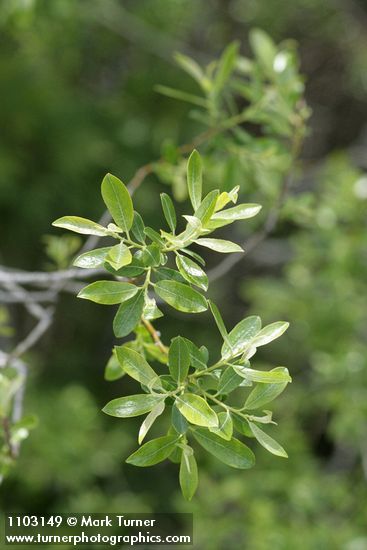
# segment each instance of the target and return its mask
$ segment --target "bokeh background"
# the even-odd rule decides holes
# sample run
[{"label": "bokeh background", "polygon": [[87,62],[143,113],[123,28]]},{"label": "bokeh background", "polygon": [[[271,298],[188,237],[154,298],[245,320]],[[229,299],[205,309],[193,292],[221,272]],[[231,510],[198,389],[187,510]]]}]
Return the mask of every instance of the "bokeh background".
[{"label": "bokeh background", "polygon": [[[361,0],[95,0],[7,0],[0,3],[0,182],[1,264],[27,270],[51,269],[50,248],[51,221],[64,214],[77,214],[96,219],[103,213],[98,187],[107,170],[128,181],[139,166],[160,156],[164,142],[186,143],[203,128],[189,117],[190,106],[158,94],[153,88],[157,83],[195,91],[195,86],[173,61],[173,52],[182,51],[205,63],[218,55],[231,40],[239,39],[242,53],[249,53],[248,34],[252,27],[262,27],[277,42],[290,38],[298,41],[302,72],[306,78],[306,99],[311,108],[310,131],[302,151],[302,169],[298,171],[296,189],[303,202],[288,206],[292,215],[267,240],[212,288],[229,327],[247,314],[258,313],[266,321],[289,320],[292,328],[260,356],[263,363],[287,365],[294,381],[275,404],[276,436],[288,450],[289,461],[273,457],[256,445],[257,467],[245,472],[232,470],[199,451],[200,487],[194,502],[185,504],[178,490],[176,465],[167,463],[156,466],[154,472],[124,465],[123,460],[135,446],[139,419],[126,421],[104,417],[99,409],[109,400],[126,392],[126,381],[103,382],[103,370],[114,342],[111,329],[112,309],[78,301],[71,295],[64,295],[58,304],[56,320],[47,334],[27,358],[31,366],[25,404],[26,411],[37,414],[40,423],[24,443],[18,463],[2,486],[0,499],[2,510],[39,512],[192,511],[195,515],[197,548],[266,550],[367,549],[367,343],[366,256],[367,144],[367,5]],[[182,330],[198,342],[216,346],[217,332],[206,316],[197,316],[188,327],[182,318],[173,316],[158,325],[167,341]],[[159,192],[168,188],[155,176],[149,176],[133,200],[149,225],[160,227]],[[20,305],[8,308],[16,332],[14,338],[26,333],[31,322]]]}]

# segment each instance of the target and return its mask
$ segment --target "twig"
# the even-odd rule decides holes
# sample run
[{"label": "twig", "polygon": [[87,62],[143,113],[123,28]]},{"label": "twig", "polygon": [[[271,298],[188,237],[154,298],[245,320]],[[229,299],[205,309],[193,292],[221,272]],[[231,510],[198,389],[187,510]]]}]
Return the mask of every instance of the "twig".
[{"label": "twig", "polygon": [[37,271],[33,272],[29,272],[20,270],[10,270],[0,265],[0,283],[5,283],[32,284],[39,286],[52,285],[50,284],[77,279],[82,279],[92,277],[106,272],[99,268],[87,270],[76,268],[51,272],[41,272]]},{"label": "twig", "polygon": [[168,354],[168,349],[162,342],[159,334],[154,327],[149,321],[144,318],[142,318],[142,322],[149,332],[158,348],[166,355]]}]

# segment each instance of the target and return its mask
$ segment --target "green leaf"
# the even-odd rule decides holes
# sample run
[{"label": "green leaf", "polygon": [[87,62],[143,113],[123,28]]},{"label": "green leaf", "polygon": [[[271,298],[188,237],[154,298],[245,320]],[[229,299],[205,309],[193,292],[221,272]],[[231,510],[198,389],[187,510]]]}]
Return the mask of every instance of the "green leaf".
[{"label": "green leaf", "polygon": [[262,209],[261,205],[257,204],[241,204],[236,206],[214,214],[213,216],[213,220],[232,220],[234,221],[242,219],[246,219],[254,217]]},{"label": "green leaf", "polygon": [[55,220],[52,224],[53,226],[65,229],[81,234],[100,236],[111,236],[111,231],[96,223],[88,219],[76,216],[65,216]]},{"label": "green leaf", "polygon": [[277,456],[288,458],[287,454],[283,447],[275,440],[258,427],[257,425],[249,421],[249,425],[253,434],[259,443],[267,450],[271,453]]},{"label": "green leaf", "polygon": [[132,261],[132,256],[130,251],[128,247],[122,242],[110,248],[108,255],[106,257],[106,261],[116,270],[118,270],[125,266],[130,264]]},{"label": "green leaf", "polygon": [[197,489],[198,483],[198,472],[197,465],[192,448],[186,445],[183,450],[181,458],[180,468],[179,475],[179,479],[181,490],[183,495],[186,500],[190,501],[194,495]]},{"label": "green leaf", "polygon": [[115,336],[119,338],[126,336],[134,329],[139,322],[141,318],[144,306],[144,289],[140,289],[134,296],[120,305],[113,322],[113,328]]},{"label": "green leaf", "polygon": [[235,430],[239,432],[240,434],[245,435],[245,436],[250,438],[254,438],[253,433],[252,433],[248,424],[248,421],[246,420],[242,417],[240,417],[235,414],[233,416],[233,422]]},{"label": "green leaf", "polygon": [[185,280],[179,272],[173,269],[164,267],[159,267],[159,269],[154,269],[155,278],[157,281],[170,280],[176,281],[178,282],[185,283]]},{"label": "green leaf", "polygon": [[[251,392],[248,397],[245,403],[245,408],[250,410],[257,409],[262,407],[273,400],[281,394],[287,386],[288,382],[283,383],[269,384],[260,384],[255,387]],[[273,372],[277,370],[289,372],[283,367],[277,367]]]},{"label": "green leaf", "polygon": [[113,352],[105,368],[104,375],[105,380],[110,381],[114,381],[124,376],[125,374],[124,370],[122,368],[116,356],[115,352]]},{"label": "green leaf", "polygon": [[207,310],[207,303],[205,297],[195,290],[184,284],[171,280],[164,280],[162,281],[158,281],[155,286],[155,290],[159,297],[161,298],[174,308],[180,311],[192,313],[198,313]]},{"label": "green leaf", "polygon": [[157,418],[159,416],[162,414],[165,408],[165,404],[163,400],[155,406],[147,416],[143,422],[140,428],[138,436],[138,443],[141,444],[145,437],[147,433]]},{"label": "green leaf", "polygon": [[188,191],[191,203],[194,209],[197,210],[201,202],[202,192],[202,161],[198,151],[194,150],[191,154],[188,160],[187,169],[187,179]]},{"label": "green leaf", "polygon": [[235,357],[243,353],[254,337],[258,334],[261,329],[261,319],[257,316],[251,316],[244,319],[234,327],[228,336],[229,341],[231,346],[229,346],[224,342],[221,352],[223,358],[227,359],[231,357]]},{"label": "green leaf", "polygon": [[243,380],[241,376],[234,371],[232,367],[227,367],[222,373],[218,385],[218,393],[221,395],[225,395],[230,393],[240,385]]},{"label": "green leaf", "polygon": [[188,249],[183,249],[182,248],[181,253],[189,255],[191,257],[204,267],[205,267],[206,264],[204,259],[198,254]]},{"label": "green leaf", "polygon": [[218,413],[219,426],[215,428],[209,428],[210,432],[214,433],[223,439],[228,441],[232,439],[233,433],[233,423],[230,412],[228,411]]},{"label": "green leaf", "polygon": [[219,331],[223,339],[227,344],[230,348],[231,345],[229,340],[227,331],[223,320],[218,308],[215,303],[208,299],[208,303],[213,316],[216,323]]},{"label": "green leaf", "polygon": [[176,257],[176,264],[181,274],[189,283],[193,284],[206,291],[208,287],[208,277],[198,264],[190,259],[178,254]]},{"label": "green leaf", "polygon": [[97,268],[103,266],[106,257],[109,252],[111,247],[103,247],[86,252],[80,255],[74,260],[73,265],[85,269],[90,269]]},{"label": "green leaf", "polygon": [[279,321],[266,326],[257,334],[252,343],[255,347],[259,347],[267,344],[275,339],[279,338],[289,327],[289,323],[287,322]]},{"label": "green leaf", "polygon": [[289,374],[287,368],[282,371],[277,370],[276,368],[270,371],[260,371],[238,365],[232,366],[236,372],[241,376],[249,380],[260,383],[271,384],[278,383],[291,382],[292,380]]},{"label": "green leaf", "polygon": [[184,339],[189,350],[190,358],[190,363],[192,367],[196,370],[202,370],[207,367],[208,359],[208,354],[205,354],[204,349],[207,352],[206,348],[203,346],[199,349],[193,342],[186,338]]},{"label": "green leaf", "polygon": [[138,394],[112,400],[103,408],[103,412],[111,416],[122,418],[133,417],[142,415],[152,410],[155,406],[164,401],[165,396],[161,396],[146,394]]},{"label": "green leaf", "polygon": [[271,38],[263,31],[259,29],[254,29],[250,31],[249,38],[251,47],[256,57],[260,63],[268,72],[272,73],[274,60],[277,53],[277,50],[275,45]]},{"label": "green leaf", "polygon": [[161,94],[171,98],[181,100],[201,107],[208,108],[208,101],[202,97],[165,86],[158,85],[153,88]]},{"label": "green leaf", "polygon": [[169,227],[174,235],[175,232],[177,221],[175,209],[172,201],[170,197],[165,193],[161,193],[160,197],[163,211],[164,215]]},{"label": "green leaf", "polygon": [[185,72],[189,74],[193,79],[197,81],[204,90],[208,89],[207,88],[206,80],[207,80],[203,71],[199,64],[193,59],[187,56],[177,52],[173,55],[175,60]]},{"label": "green leaf", "polygon": [[183,434],[187,432],[189,425],[187,421],[183,415],[180,412],[174,404],[172,407],[172,412],[171,419],[173,428],[180,434]]},{"label": "green leaf", "polygon": [[160,250],[157,244],[153,243],[153,244],[146,246],[141,252],[141,254],[137,255],[142,264],[146,267],[156,267],[160,265]]},{"label": "green leaf", "polygon": [[225,441],[219,436],[204,429],[197,428],[193,430],[193,435],[198,442],[204,449],[229,466],[240,469],[247,469],[253,467],[255,463],[255,457],[253,453],[245,444],[234,438],[229,441]]},{"label": "green leaf", "polygon": [[185,340],[180,336],[173,338],[169,349],[168,362],[170,373],[174,380],[180,383],[185,380],[189,370],[190,362],[190,355]]},{"label": "green leaf", "polygon": [[133,235],[140,243],[144,244],[145,242],[145,234],[144,230],[145,228],[144,223],[142,218],[138,212],[134,211],[133,223],[131,229]]},{"label": "green leaf", "polygon": [[164,241],[157,231],[156,231],[150,227],[145,227],[144,231],[147,236],[155,243],[162,247],[166,244],[165,243]]},{"label": "green leaf", "polygon": [[121,303],[135,295],[138,291],[138,287],[129,283],[113,281],[97,281],[85,287],[78,293],[77,297],[89,300],[101,304],[106,304],[108,305]]},{"label": "green leaf", "polygon": [[166,459],[174,449],[179,438],[175,435],[167,435],[148,442],[128,457],[126,462],[140,467],[147,467],[158,463]]},{"label": "green leaf", "polygon": [[175,403],[182,415],[191,423],[199,426],[212,427],[218,426],[218,419],[216,413],[214,412],[203,398],[195,394],[185,393],[177,397]]},{"label": "green leaf", "polygon": [[115,347],[117,357],[124,371],[135,380],[148,387],[157,389],[162,387],[161,381],[156,373],[146,361],[142,355],[134,350],[122,346],[120,347]]},{"label": "green leaf", "polygon": [[214,213],[217,200],[219,194],[219,190],[213,190],[205,197],[199,206],[195,211],[194,215],[198,220],[199,218],[204,228],[209,221]]},{"label": "green leaf", "polygon": [[111,174],[107,174],[102,181],[101,190],[103,199],[116,224],[127,233],[130,229],[133,223],[134,214],[133,205],[129,192],[121,180]]},{"label": "green leaf", "polygon": [[254,217],[261,210],[261,206],[257,204],[242,204],[237,206],[217,213],[213,215],[210,222],[207,227],[212,230],[219,228],[234,222],[238,220],[248,219]]},{"label": "green leaf", "polygon": [[217,94],[221,91],[228,81],[235,67],[239,46],[239,42],[235,41],[226,47],[219,61],[217,70],[215,76],[213,93]]},{"label": "green leaf", "polygon": [[244,251],[240,246],[233,242],[221,239],[204,238],[200,238],[196,240],[195,239],[195,243],[199,245],[221,253],[225,253],[244,252]]}]

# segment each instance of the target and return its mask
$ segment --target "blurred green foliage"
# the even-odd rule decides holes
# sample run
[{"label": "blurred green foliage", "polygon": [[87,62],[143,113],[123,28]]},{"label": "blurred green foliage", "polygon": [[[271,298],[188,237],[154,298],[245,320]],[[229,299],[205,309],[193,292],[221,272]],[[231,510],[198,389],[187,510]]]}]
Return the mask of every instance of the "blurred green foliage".
[{"label": "blurred green foliage", "polygon": [[[260,356],[265,366],[275,359],[289,366],[294,382],[277,404],[278,436],[286,445],[291,459],[285,464],[260,452],[256,469],[240,475],[200,453],[203,473],[196,501],[184,503],[176,488],[175,465],[159,465],[155,477],[123,464],[122,458],[132,450],[139,420],[129,426],[103,417],[99,410],[107,400],[131,389],[125,381],[101,384],[103,369],[113,345],[110,333],[111,314],[65,296],[59,305],[56,322],[37,350],[29,354],[31,373],[25,408],[39,416],[39,425],[23,445],[18,465],[2,488],[1,505],[4,510],[63,511],[194,511],[197,547],[207,549],[302,550],[311,548],[357,550],[367,549],[366,318],[366,224],[365,130],[367,45],[365,32],[366,10],[362,1],[277,0],[273,2],[236,0],[221,1],[163,0],[74,2],[67,0],[14,0],[0,4],[0,82],[2,129],[0,145],[0,202],[2,230],[1,263],[25,269],[43,269],[46,260],[41,235],[50,232],[50,221],[67,211],[96,218],[101,214],[97,189],[107,170],[128,179],[140,165],[154,159],[203,130],[202,122],[188,116],[192,107],[154,92],[157,83],[198,94],[198,86],[171,62],[174,51],[186,52],[205,64],[235,39],[242,41],[241,52],[248,56],[248,31],[255,26],[265,29],[277,42],[291,38],[299,42],[302,73],[306,75],[306,98],[313,111],[311,131],[303,150],[303,169],[298,172],[276,233],[228,276],[215,284],[216,300],[223,305],[225,318],[234,323],[246,314],[260,312],[266,323],[281,317],[291,321],[290,332]],[[270,199],[284,172],[282,152],[269,154],[270,168],[252,170],[248,159],[235,157],[234,165],[225,161],[234,154],[232,149],[214,158],[207,149],[211,186],[239,183],[246,202]],[[156,176],[149,177],[135,198],[149,225],[156,226],[160,191],[164,186]],[[190,330],[217,349],[216,331],[208,322],[194,318]],[[168,338],[184,330],[181,317],[161,324]],[[9,308],[13,325],[22,333],[26,324],[19,306]],[[61,254],[55,248],[53,262]]]}]

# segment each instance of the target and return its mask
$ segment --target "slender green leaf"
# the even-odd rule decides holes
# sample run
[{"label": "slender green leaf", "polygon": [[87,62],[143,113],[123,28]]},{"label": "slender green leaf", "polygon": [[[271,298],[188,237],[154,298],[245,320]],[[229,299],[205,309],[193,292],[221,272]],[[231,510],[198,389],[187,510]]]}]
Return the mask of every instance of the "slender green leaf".
[{"label": "slender green leaf", "polygon": [[129,283],[113,281],[97,281],[85,287],[78,293],[78,297],[92,301],[101,304],[108,304],[108,305],[120,303],[134,296],[138,291],[138,287]]},{"label": "slender green leaf", "polygon": [[161,396],[146,394],[138,394],[112,400],[103,408],[103,412],[111,416],[123,418],[139,416],[151,411],[155,406],[164,401],[165,396]]},{"label": "slender green leaf", "polygon": [[207,89],[207,80],[203,71],[199,64],[192,58],[177,52],[174,55],[175,60],[185,72],[189,74],[193,79],[197,81],[200,86],[205,90]]},{"label": "slender green leaf", "polygon": [[231,348],[231,344],[229,340],[227,331],[223,320],[218,308],[215,303],[208,299],[208,303],[213,316],[219,331],[223,339],[227,344]]},{"label": "slender green leaf", "polygon": [[86,252],[80,255],[74,260],[73,265],[85,269],[90,269],[97,268],[103,266],[105,259],[109,252],[111,247],[103,247]]},{"label": "slender green leaf", "polygon": [[192,313],[198,313],[207,310],[207,301],[200,293],[186,285],[172,280],[164,280],[162,281],[158,281],[155,286],[155,290],[159,297],[161,298],[174,308],[180,311]]},{"label": "slender green leaf", "polygon": [[200,238],[195,240],[196,244],[210,249],[221,253],[225,253],[244,252],[244,251],[240,246],[233,242],[221,239],[204,238]]},{"label": "slender green leaf", "polygon": [[[269,384],[260,384],[255,387],[249,395],[245,403],[245,408],[250,410],[262,408],[265,405],[273,400],[281,394],[287,386],[288,382],[283,383]],[[281,372],[283,371],[289,372],[283,367],[278,367],[273,371],[278,370]]]},{"label": "slender green leaf", "polygon": [[143,422],[140,428],[138,436],[138,443],[141,444],[145,437],[147,433],[157,418],[159,416],[162,414],[165,408],[165,404],[163,400],[155,406],[147,416]]},{"label": "slender green leaf", "polygon": [[162,238],[157,231],[156,231],[150,227],[146,226],[144,230],[145,234],[155,243],[162,247],[166,244]]},{"label": "slender green leaf", "polygon": [[253,467],[255,463],[255,457],[253,453],[245,444],[234,438],[229,441],[225,441],[219,436],[201,428],[195,428],[192,432],[195,438],[204,449],[229,466],[240,469],[247,469]]},{"label": "slender green leaf", "polygon": [[165,218],[173,234],[175,232],[177,221],[175,209],[172,201],[170,197],[165,193],[161,193],[160,197],[161,199],[162,208],[164,213]]},{"label": "slender green leaf", "polygon": [[194,150],[191,154],[188,160],[187,169],[187,181],[189,197],[192,204],[194,210],[197,210],[201,202],[202,192],[202,161],[198,151]]},{"label": "slender green leaf", "polygon": [[189,370],[190,362],[190,356],[188,348],[184,339],[180,336],[173,338],[169,349],[168,362],[170,373],[174,380],[181,384],[185,380]]},{"label": "slender green leaf", "polygon": [[162,388],[161,382],[158,376],[141,354],[134,350],[121,346],[119,347],[115,347],[117,357],[124,371],[135,380],[146,386],[153,388]]},{"label": "slender green leaf", "polygon": [[277,370],[276,368],[270,371],[260,371],[238,365],[235,366],[233,366],[234,370],[241,376],[249,380],[260,383],[271,384],[278,383],[291,382],[292,380],[289,374],[287,368],[282,371]]},{"label": "slender green leaf", "polygon": [[205,267],[206,263],[204,259],[198,254],[188,249],[183,249],[182,248],[181,253],[186,254],[191,257],[204,267]]},{"label": "slender green leaf", "polygon": [[190,283],[195,285],[204,290],[207,290],[208,286],[208,277],[198,264],[190,259],[178,254],[176,257],[176,264],[182,276]]},{"label": "slender green leaf", "polygon": [[120,305],[113,322],[113,328],[115,336],[119,338],[126,336],[134,329],[139,322],[144,308],[144,289],[139,289],[135,296],[134,296]]},{"label": "slender green leaf", "polygon": [[278,338],[287,330],[289,326],[288,322],[279,321],[266,326],[257,334],[252,343],[255,347],[259,347],[265,345],[274,340]]},{"label": "slender green leaf", "polygon": [[243,353],[254,337],[258,334],[261,329],[261,319],[257,316],[251,316],[244,319],[233,328],[228,337],[231,346],[229,346],[224,341],[221,352],[223,358],[235,357]]},{"label": "slender green leaf", "polygon": [[76,216],[65,216],[55,220],[52,224],[53,226],[65,229],[81,234],[100,236],[111,236],[111,231],[96,223],[88,219]]},{"label": "slender green leaf", "polygon": [[195,211],[194,216],[199,219],[204,228],[211,218],[214,213],[217,200],[219,194],[219,190],[213,190],[206,196]]},{"label": "slender green leaf", "polygon": [[249,425],[253,434],[260,444],[267,450],[271,453],[277,456],[288,458],[288,455],[282,446],[275,440],[258,427],[257,425],[249,421]]},{"label": "slender green leaf", "polygon": [[261,205],[255,204],[241,204],[236,206],[214,214],[213,216],[213,220],[231,220],[235,221],[238,220],[251,218],[255,216],[261,209]]},{"label": "slender green leaf", "polygon": [[235,67],[239,46],[239,44],[236,40],[226,47],[219,61],[217,70],[215,75],[214,84],[214,88],[213,90],[215,94],[219,94],[228,81]]},{"label": "slender green leaf", "polygon": [[175,403],[182,415],[191,423],[199,426],[212,427],[218,426],[218,419],[216,413],[214,412],[203,398],[195,394],[185,393],[177,397]]},{"label": "slender green leaf", "polygon": [[228,225],[238,220],[248,219],[254,217],[260,210],[262,206],[255,204],[243,204],[217,213],[213,215],[209,223],[206,227],[212,231],[215,229]]},{"label": "slender green leaf", "polygon": [[208,104],[207,100],[199,96],[165,86],[159,85],[155,86],[156,91],[161,94],[171,98],[176,99],[183,101],[202,107],[207,108]]},{"label": "slender green leaf", "polygon": [[121,180],[111,174],[107,174],[102,181],[101,190],[103,199],[116,224],[122,229],[127,232],[129,231],[133,223],[134,214],[133,205],[129,192]]},{"label": "slender green leaf", "polygon": [[192,448],[186,445],[183,450],[181,458],[179,477],[180,485],[183,495],[186,500],[190,501],[194,495],[197,489],[198,483],[198,472],[197,465]]},{"label": "slender green leaf", "polygon": [[173,451],[179,438],[175,435],[168,435],[153,440],[146,443],[140,448],[128,457],[126,461],[128,463],[136,466],[143,467],[154,465],[166,459]]},{"label": "slender green leaf", "polygon": [[131,229],[133,235],[140,243],[144,244],[145,242],[145,234],[144,230],[145,228],[144,223],[142,218],[138,212],[134,211],[133,223]]}]

